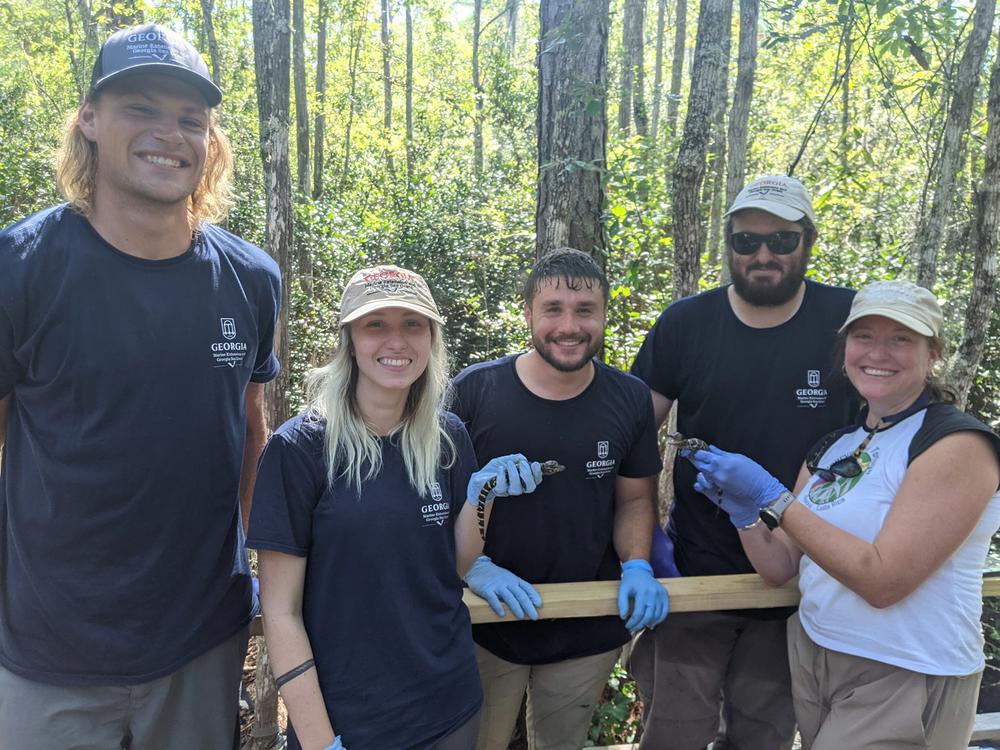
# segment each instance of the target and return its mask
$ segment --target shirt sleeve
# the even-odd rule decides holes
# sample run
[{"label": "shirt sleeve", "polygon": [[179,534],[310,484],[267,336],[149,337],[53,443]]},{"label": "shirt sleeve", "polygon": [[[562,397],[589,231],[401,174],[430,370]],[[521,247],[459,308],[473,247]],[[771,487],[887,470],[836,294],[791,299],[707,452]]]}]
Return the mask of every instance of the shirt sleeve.
[{"label": "shirt sleeve", "polygon": [[676,331],[675,311],[672,305],[664,311],[645,338],[631,368],[631,373],[645,382],[649,388],[672,400],[676,400],[680,389],[676,379],[679,369],[676,365],[678,346]]},{"label": "shirt sleeve", "polygon": [[280,365],[274,351],[274,336],[281,307],[281,281],[279,271],[267,272],[267,282],[260,294],[258,321],[258,344],[254,370],[250,378],[252,382],[261,383],[267,382],[275,378],[280,370]]},{"label": "shirt sleeve", "polygon": [[472,473],[478,469],[477,460],[470,436],[464,425],[457,418],[453,418],[449,426],[451,435],[455,445],[455,460],[450,470],[451,496],[454,500],[452,510],[452,517],[457,516],[466,501],[468,483]]},{"label": "shirt sleeve", "polygon": [[272,435],[259,461],[251,513],[247,546],[260,549],[268,549],[306,557],[311,545],[313,512],[325,488],[326,479],[321,458],[313,446],[299,444],[303,436],[295,431],[282,431]]},{"label": "shirt sleeve", "polygon": [[651,395],[647,389],[638,398],[636,406],[637,427],[634,439],[622,463],[619,475],[625,477],[638,478],[656,475],[662,468],[662,461],[660,457],[654,414]]}]

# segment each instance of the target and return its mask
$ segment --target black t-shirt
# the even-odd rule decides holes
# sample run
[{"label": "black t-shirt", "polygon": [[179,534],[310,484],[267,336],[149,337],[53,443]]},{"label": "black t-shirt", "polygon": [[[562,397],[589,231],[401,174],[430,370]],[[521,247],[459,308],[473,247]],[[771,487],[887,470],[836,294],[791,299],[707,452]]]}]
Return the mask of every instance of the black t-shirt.
[{"label": "black t-shirt", "polygon": [[[486,553],[496,563],[531,583],[607,580],[620,579],[620,562],[612,542],[615,481],[618,475],[635,478],[655,475],[660,469],[650,394],[641,381],[596,361],[594,379],[584,392],[571,399],[555,401],[541,398],[527,389],[515,372],[515,355],[469,367],[454,380],[454,411],[465,421],[481,463],[495,456],[519,452],[532,461],[556,460],[567,468],[563,472],[546,478],[534,493],[520,497],[499,498],[495,501],[486,541]],[[622,621],[615,616],[473,626],[473,636],[477,643],[502,659],[521,664],[543,664],[600,653],[620,646],[629,637]]]},{"label": "black t-shirt", "polygon": [[164,260],[148,260],[125,254],[107,243],[82,216],[63,205],[36,214],[0,232],[0,397],[11,395],[0,489],[0,665],[29,679],[63,685],[119,685],[145,682],[170,673],[242,629],[252,616],[251,578],[242,537],[238,497],[246,427],[245,394],[248,383],[272,380],[280,368],[271,348],[280,297],[279,268],[265,252],[215,226],[203,225],[186,253]]},{"label": "black t-shirt", "polygon": [[[396,439],[382,438],[382,470],[362,484],[361,492],[344,476],[331,488],[327,481],[324,421],[309,412],[285,423],[271,438],[260,460],[247,545],[307,558],[302,617],[311,644],[324,701],[334,727],[348,748],[375,750],[429,748],[480,710],[482,695],[470,632],[469,612],[462,601],[463,587],[457,571],[453,521],[465,502],[467,482],[476,464],[468,434],[454,415],[447,415],[447,426],[458,451],[453,465],[442,469],[429,497],[420,497],[410,484]],[[297,750],[299,744],[290,731],[290,750]]]},{"label": "black t-shirt", "polygon": [[[726,286],[675,302],[665,310],[647,336],[632,367],[632,373],[644,380],[653,390],[676,402],[678,430],[687,437],[697,437],[728,451],[744,454],[757,461],[789,488],[793,488],[806,453],[818,437],[849,422],[857,406],[848,380],[832,368],[835,335],[849,312],[854,291],[807,281],[802,305],[792,318],[777,327],[758,329],[743,324],[731,310]],[[672,507],[668,530],[674,541],[677,566],[684,576],[747,573],[754,571],[726,514],[693,488],[697,472],[688,460],[677,457],[674,466],[675,501]]]}]

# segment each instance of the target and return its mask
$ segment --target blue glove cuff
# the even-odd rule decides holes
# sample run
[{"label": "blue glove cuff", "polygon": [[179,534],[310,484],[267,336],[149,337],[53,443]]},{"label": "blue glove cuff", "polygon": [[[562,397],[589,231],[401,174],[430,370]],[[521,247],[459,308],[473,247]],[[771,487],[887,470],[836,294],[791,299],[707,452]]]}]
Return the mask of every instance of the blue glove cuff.
[{"label": "blue glove cuff", "polygon": [[643,559],[633,559],[622,564],[622,572],[639,569],[643,570],[653,577],[653,569],[649,562]]}]

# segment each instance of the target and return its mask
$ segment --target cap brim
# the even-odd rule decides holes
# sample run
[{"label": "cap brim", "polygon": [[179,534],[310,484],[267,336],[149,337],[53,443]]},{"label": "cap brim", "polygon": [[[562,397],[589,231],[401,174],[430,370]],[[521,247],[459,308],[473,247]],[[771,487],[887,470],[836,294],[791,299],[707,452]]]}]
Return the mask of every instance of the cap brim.
[{"label": "cap brim", "polygon": [[757,209],[765,211],[779,217],[784,220],[793,222],[798,221],[806,215],[804,211],[776,202],[757,199],[759,200],[751,200],[735,205],[724,214],[723,218],[727,218],[734,213],[747,209]]},{"label": "cap brim", "polygon": [[412,311],[420,314],[440,324],[444,323],[441,316],[427,307],[404,301],[383,299],[367,303],[359,307],[340,320],[338,325],[342,326],[379,309],[392,308],[400,308]]},{"label": "cap brim", "polygon": [[840,328],[840,332],[845,331],[851,323],[862,318],[874,315],[887,318],[903,325],[917,333],[926,336],[933,336],[937,334],[925,323],[905,313],[893,308],[877,306],[860,310],[855,313],[851,313]]},{"label": "cap brim", "polygon": [[222,92],[212,81],[190,70],[171,63],[154,63],[137,64],[109,74],[101,78],[92,86],[92,90],[97,91],[103,88],[112,82],[136,75],[153,74],[160,74],[170,76],[189,84],[200,92],[210,107],[214,107],[220,104],[222,99]]}]

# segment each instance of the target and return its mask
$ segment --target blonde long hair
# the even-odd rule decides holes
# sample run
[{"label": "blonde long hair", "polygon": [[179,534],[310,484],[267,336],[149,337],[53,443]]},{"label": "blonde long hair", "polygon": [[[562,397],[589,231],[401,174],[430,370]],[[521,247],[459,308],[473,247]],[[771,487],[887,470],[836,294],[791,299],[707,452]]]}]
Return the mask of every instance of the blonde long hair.
[{"label": "blonde long hair", "polygon": [[[189,224],[193,232],[202,222],[217,223],[223,221],[234,203],[232,196],[232,152],[230,143],[218,123],[217,113],[213,110],[210,115],[206,161],[201,179],[189,199],[188,214]],[[98,157],[96,144],[88,140],[78,127],[80,108],[68,115],[63,128],[63,139],[55,160],[56,184],[64,197],[79,213],[89,218],[93,216]],[[87,99],[96,105],[100,93],[90,93]]]},{"label": "blonde long hair", "polygon": [[[349,324],[341,327],[339,343],[331,360],[326,366],[314,369],[306,374],[307,392],[311,408],[326,420],[327,479],[331,487],[338,477],[346,476],[360,492],[361,483],[377,475],[382,467],[381,442],[364,420],[356,398],[358,367],[353,354]],[[421,496],[427,497],[440,469],[449,467],[455,462],[455,444],[445,427],[443,402],[448,386],[448,357],[440,326],[429,318],[432,339],[428,364],[423,374],[410,386],[400,427],[389,437],[398,440],[410,483]]]}]

